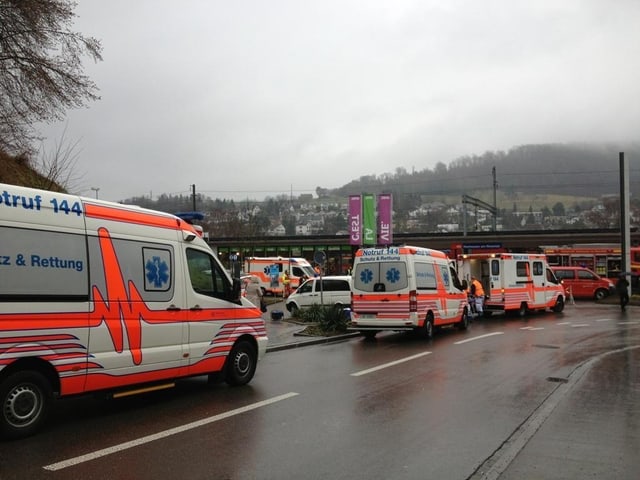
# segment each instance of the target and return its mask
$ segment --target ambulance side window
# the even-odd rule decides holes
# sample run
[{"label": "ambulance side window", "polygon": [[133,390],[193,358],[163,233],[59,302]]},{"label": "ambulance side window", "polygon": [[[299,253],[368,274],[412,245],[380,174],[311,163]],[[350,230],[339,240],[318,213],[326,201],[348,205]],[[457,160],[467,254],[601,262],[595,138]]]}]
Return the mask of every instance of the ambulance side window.
[{"label": "ambulance side window", "polygon": [[87,245],[84,235],[78,234],[6,227],[0,225],[0,302],[85,302],[89,300],[89,274]]},{"label": "ambulance side window", "polygon": [[494,259],[494,260],[491,261],[491,275],[494,276],[499,276],[500,274],[500,265],[499,261]]},{"label": "ambulance side window", "polygon": [[519,277],[529,277],[529,263],[525,261],[519,261],[517,262],[516,263],[516,275]]},{"label": "ambulance side window", "polygon": [[193,290],[197,293],[222,299],[229,299],[231,288],[227,278],[222,271],[219,265],[208,253],[193,249],[187,249],[186,253],[190,279]]},{"label": "ambulance side window", "polygon": [[443,268],[442,265],[439,265],[438,268],[440,271],[441,276],[443,283],[447,290],[449,289],[449,285],[450,285],[448,268]]},{"label": "ambulance side window", "polygon": [[543,263],[539,261],[535,261],[534,263],[533,261],[533,274],[536,276],[540,276],[544,274],[544,272]]},{"label": "ambulance side window", "polygon": [[435,290],[437,286],[435,273],[433,264],[427,263],[416,262],[415,265],[416,287],[419,290]]}]

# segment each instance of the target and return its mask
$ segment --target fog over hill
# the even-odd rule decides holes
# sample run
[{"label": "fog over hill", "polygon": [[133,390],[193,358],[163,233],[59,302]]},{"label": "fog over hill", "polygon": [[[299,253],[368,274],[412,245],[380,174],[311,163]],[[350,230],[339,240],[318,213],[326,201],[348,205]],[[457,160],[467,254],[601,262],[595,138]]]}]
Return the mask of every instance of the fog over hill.
[{"label": "fog over hill", "polygon": [[531,194],[536,193],[594,197],[617,194],[619,189],[619,153],[623,151],[630,167],[630,177],[631,193],[637,195],[640,182],[640,142],[629,144],[546,144],[517,146],[506,152],[487,152],[483,154],[458,158],[447,165],[439,163],[435,168],[409,172],[404,169],[397,169],[392,173],[363,176],[336,189],[324,189],[319,186],[315,193],[345,196],[350,194],[391,192],[395,195],[411,194],[426,195],[458,195],[492,191],[494,183],[493,170],[495,166],[495,179],[498,189],[503,192],[513,194],[520,192]]}]

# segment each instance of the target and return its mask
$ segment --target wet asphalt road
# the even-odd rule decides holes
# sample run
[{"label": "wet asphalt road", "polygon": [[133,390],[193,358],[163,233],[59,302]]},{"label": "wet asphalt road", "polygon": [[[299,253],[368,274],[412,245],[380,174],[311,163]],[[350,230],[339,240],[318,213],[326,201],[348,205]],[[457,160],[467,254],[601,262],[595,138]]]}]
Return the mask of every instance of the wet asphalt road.
[{"label": "wet asphalt road", "polygon": [[640,442],[640,363],[640,309],[632,308],[622,315],[615,306],[596,306],[588,302],[566,307],[564,314],[540,313],[523,319],[498,317],[474,322],[468,331],[444,329],[428,342],[403,333],[385,333],[372,342],[357,337],[339,342],[271,352],[263,359],[251,384],[244,387],[208,386],[203,378],[185,380],[172,390],[115,401],[88,397],[57,402],[47,429],[37,436],[20,441],[0,443],[0,479],[49,478],[140,479],[155,478],[224,479],[341,478],[393,479],[640,478],[640,462],[637,453]]}]

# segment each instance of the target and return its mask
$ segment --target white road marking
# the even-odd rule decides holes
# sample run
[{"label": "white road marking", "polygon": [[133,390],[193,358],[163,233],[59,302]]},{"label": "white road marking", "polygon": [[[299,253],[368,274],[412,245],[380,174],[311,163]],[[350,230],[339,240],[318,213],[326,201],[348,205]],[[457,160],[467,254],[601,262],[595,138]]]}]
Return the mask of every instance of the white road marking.
[{"label": "white road marking", "polygon": [[505,333],[503,332],[493,332],[495,333],[491,333],[479,336],[456,342],[453,343],[457,345],[458,345],[477,340],[497,335],[501,335]]},{"label": "white road marking", "polygon": [[634,325],[640,323],[636,321],[629,321],[627,322],[618,322],[618,325]]},{"label": "white road marking", "polygon": [[606,318],[604,319],[597,319],[594,321],[599,322],[604,322],[611,321],[611,319]]},{"label": "white road marking", "polygon": [[125,450],[139,446],[193,429],[221,420],[259,408],[299,395],[298,393],[292,392],[279,396],[206,418],[177,427],[166,430],[134,440],[103,449],[42,467],[46,470],[56,471],[90,461]]},{"label": "white road marking", "polygon": [[571,325],[571,322],[560,322],[555,325]]},{"label": "white road marking", "polygon": [[400,364],[418,358],[431,354],[433,352],[424,352],[415,355],[384,364],[375,367],[350,374],[352,376],[359,376],[374,372],[379,370]]},{"label": "white road marking", "polygon": [[590,324],[582,323],[584,324],[572,324],[571,327],[573,328],[586,327],[590,326]]}]

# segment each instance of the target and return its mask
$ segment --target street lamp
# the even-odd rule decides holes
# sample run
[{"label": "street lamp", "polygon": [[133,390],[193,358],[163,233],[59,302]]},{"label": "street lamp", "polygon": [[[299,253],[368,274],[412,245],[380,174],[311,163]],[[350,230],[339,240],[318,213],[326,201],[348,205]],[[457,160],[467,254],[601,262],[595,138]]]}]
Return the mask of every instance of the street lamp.
[{"label": "street lamp", "polygon": [[98,187],[91,187],[90,186],[91,190],[95,191],[95,198],[98,199],[98,191],[101,189]]}]

